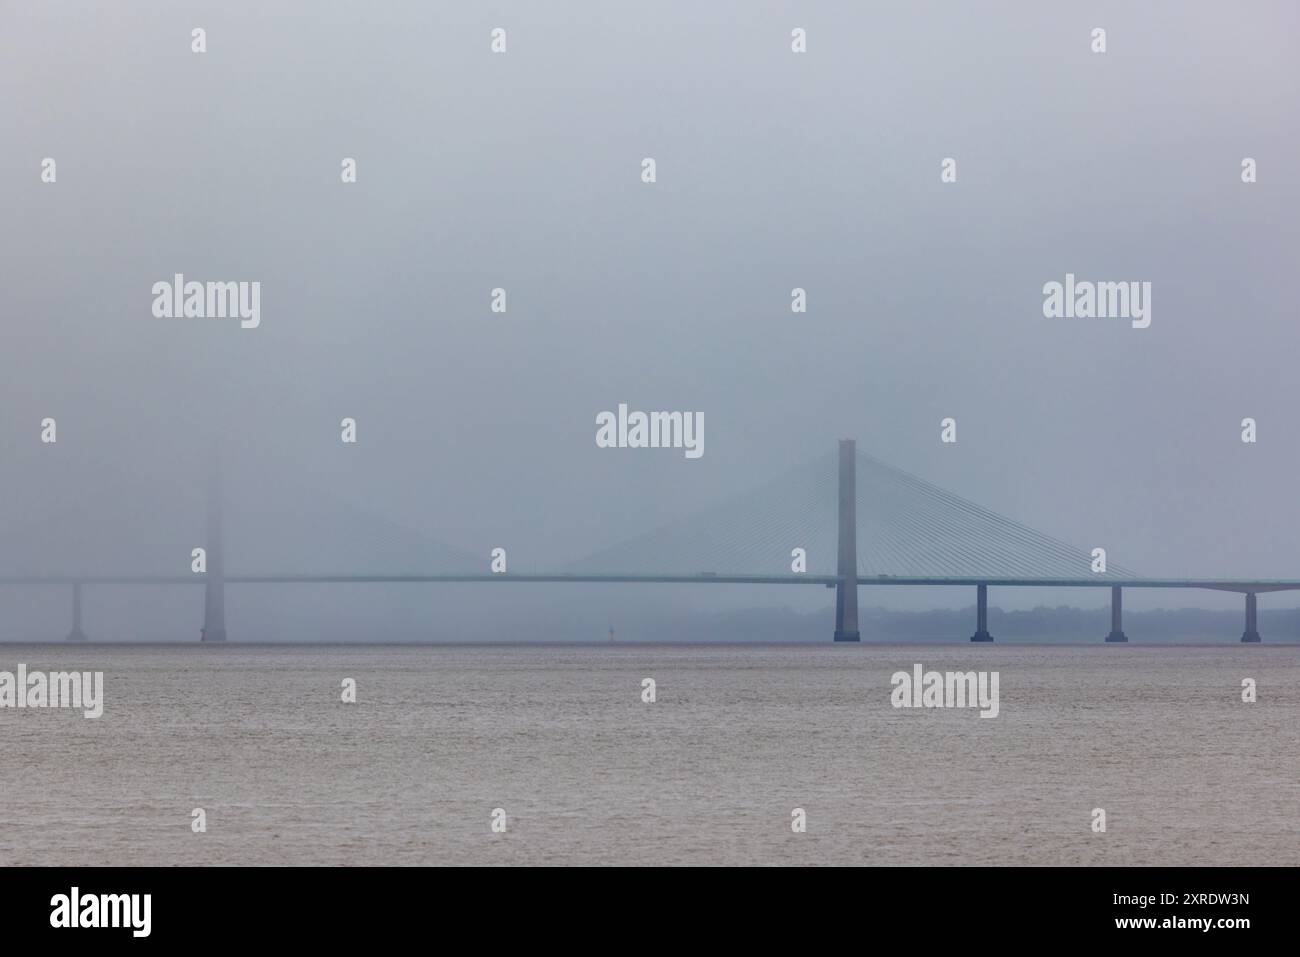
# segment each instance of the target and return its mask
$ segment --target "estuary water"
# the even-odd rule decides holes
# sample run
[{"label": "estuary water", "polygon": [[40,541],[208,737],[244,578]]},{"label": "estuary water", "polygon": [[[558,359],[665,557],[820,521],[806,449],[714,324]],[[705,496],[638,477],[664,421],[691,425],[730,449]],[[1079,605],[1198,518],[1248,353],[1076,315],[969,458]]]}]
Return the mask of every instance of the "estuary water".
[{"label": "estuary water", "polygon": [[[279,864],[945,864],[1300,864],[1300,646],[909,645],[149,646],[0,644],[0,671],[103,671],[103,715],[87,720],[79,709],[0,709],[0,865]],[[997,671],[1000,701],[995,719],[972,708],[894,708],[890,675],[919,665],[928,671]],[[1256,681],[1258,701],[1241,701],[1245,678]],[[791,830],[795,808],[805,811],[806,832]],[[348,678],[356,682],[356,703],[340,700]],[[1106,811],[1106,832],[1092,830],[1097,808]],[[202,809],[207,832],[194,833],[194,809]],[[492,831],[495,809],[504,813],[505,833]],[[654,702],[643,701],[646,678],[654,679]]]}]

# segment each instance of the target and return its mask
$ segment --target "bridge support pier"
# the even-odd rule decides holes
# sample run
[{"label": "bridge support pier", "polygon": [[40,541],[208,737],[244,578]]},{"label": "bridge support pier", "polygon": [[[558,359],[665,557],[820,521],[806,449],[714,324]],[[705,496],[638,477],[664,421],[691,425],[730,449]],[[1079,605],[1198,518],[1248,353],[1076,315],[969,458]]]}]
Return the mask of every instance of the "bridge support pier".
[{"label": "bridge support pier", "polygon": [[987,584],[978,584],[977,589],[977,630],[970,640],[974,642],[993,642],[993,638],[987,629]]},{"label": "bridge support pier", "polygon": [[1122,591],[1121,586],[1116,585],[1111,587],[1111,631],[1106,637],[1105,642],[1125,643],[1129,640],[1122,629]]},{"label": "bridge support pier", "polygon": [[854,439],[844,439],[839,442],[838,515],[838,549],[837,566],[835,642],[860,642],[858,622],[858,575],[856,545],[856,456]]},{"label": "bridge support pier", "polygon": [[1257,627],[1257,597],[1255,592],[1249,590],[1245,595],[1245,629],[1241,638],[1242,643],[1257,643],[1262,640]]},{"label": "bridge support pier", "polygon": [[82,629],[82,584],[76,581],[73,585],[72,598],[72,628],[66,638],[67,641],[79,642],[88,640],[86,635]]},{"label": "bridge support pier", "polygon": [[207,511],[206,568],[204,622],[201,634],[201,642],[226,641],[224,595],[224,571],[222,531],[220,473],[219,465],[214,464],[209,484]]}]

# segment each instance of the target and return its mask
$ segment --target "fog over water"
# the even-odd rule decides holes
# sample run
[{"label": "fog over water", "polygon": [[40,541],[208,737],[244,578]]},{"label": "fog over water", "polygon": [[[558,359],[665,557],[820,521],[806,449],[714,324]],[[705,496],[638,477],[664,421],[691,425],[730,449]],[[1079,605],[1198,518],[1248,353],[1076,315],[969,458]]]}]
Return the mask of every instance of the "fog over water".
[{"label": "fog over water", "polygon": [[[594,2],[478,4],[59,3],[0,8],[0,323],[0,567],[183,575],[202,532],[207,472],[220,449],[230,524],[228,569],[361,571],[422,561],[443,546],[482,558],[499,545],[537,569],[564,563],[717,502],[856,437],[859,448],[1004,515],[1150,576],[1300,578],[1300,431],[1293,265],[1300,250],[1300,76],[1294,50],[1300,11],[1293,3],[1154,3],[821,5],[663,2],[645,10]],[[813,587],[231,586],[227,598],[232,639],[591,638],[667,607],[684,614],[785,606],[800,614],[826,608],[833,593]],[[87,589],[87,633],[107,639],[193,639],[201,622],[199,588]],[[706,453],[597,448],[595,416],[619,405],[702,413]],[[1042,286],[1066,277],[1152,283],[1152,322],[1044,318]],[[260,282],[262,321],[154,318],[152,285],[180,273],[193,280]],[[0,587],[0,641],[55,637],[67,631],[67,589]],[[876,588],[861,601],[901,609],[969,606],[973,589]],[[1235,594],[1128,591],[1126,607],[1239,608]],[[1102,605],[1104,591],[995,590],[995,606]],[[490,53],[489,30],[508,29],[508,54]],[[940,444],[939,421],[957,419],[958,443]],[[1108,53],[1089,51],[1092,27],[1108,29]],[[808,53],[790,53],[793,27],[808,30]],[[1241,183],[1242,157],[1258,160],[1258,183]],[[942,158],[957,158],[958,182],[940,183]],[[807,289],[808,313],[790,312],[793,287]],[[357,444],[340,442],[342,418],[357,419]],[[1258,420],[1258,443],[1240,441],[1242,418]],[[342,158],[357,159],[357,183],[340,183]],[[640,182],[642,158],[657,159],[657,183]],[[193,27],[207,29],[207,53],[190,52]],[[508,312],[489,311],[495,287],[508,290]],[[57,419],[57,443],[40,442],[43,418]],[[44,157],[57,160],[57,183],[40,180]]]}]

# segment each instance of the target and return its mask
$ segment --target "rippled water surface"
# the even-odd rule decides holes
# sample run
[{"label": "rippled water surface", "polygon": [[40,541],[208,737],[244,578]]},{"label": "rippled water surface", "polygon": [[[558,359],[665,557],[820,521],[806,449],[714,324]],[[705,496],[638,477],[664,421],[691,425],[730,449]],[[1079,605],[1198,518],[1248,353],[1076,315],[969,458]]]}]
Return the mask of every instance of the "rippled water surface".
[{"label": "rippled water surface", "polygon": [[[72,711],[0,709],[0,864],[513,864],[565,863],[922,864],[1300,864],[1300,647],[984,646],[226,646],[0,646],[0,670],[103,670],[106,705],[98,721]],[[896,710],[890,706],[890,675],[918,663],[937,670],[997,670],[1001,714],[982,720],[974,710]],[[1107,833],[1091,833],[1091,809],[1106,809]],[[1258,703],[1241,702],[1241,681],[1258,681]],[[791,810],[806,809],[807,833],[791,833]],[[357,704],[339,700],[345,677],[357,680]],[[192,833],[191,811],[206,810],[208,832]],[[656,680],[657,702],[642,703],[642,679]],[[506,811],[507,833],[491,833],[490,814]]]}]

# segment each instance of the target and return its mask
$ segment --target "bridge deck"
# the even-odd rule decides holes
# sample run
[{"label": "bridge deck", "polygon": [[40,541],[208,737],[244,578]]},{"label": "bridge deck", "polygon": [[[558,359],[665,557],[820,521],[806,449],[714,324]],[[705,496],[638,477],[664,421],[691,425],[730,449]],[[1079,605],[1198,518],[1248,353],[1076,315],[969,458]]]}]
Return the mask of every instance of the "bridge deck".
[{"label": "bridge deck", "polygon": [[[306,574],[224,575],[225,584],[362,583],[468,583],[481,582],[550,583],[660,583],[821,585],[829,588],[839,583],[838,576],[814,575],[757,575],[700,573],[679,575],[478,573],[474,574]],[[1246,592],[1300,590],[1300,580],[1262,579],[1175,579],[1129,578],[1100,576],[1081,578],[916,577],[896,576],[858,577],[858,585],[952,586],[1061,587],[1190,588]],[[184,576],[39,576],[0,578],[0,585],[52,585],[67,584],[136,585],[194,585],[206,583],[207,575],[195,574]]]}]

